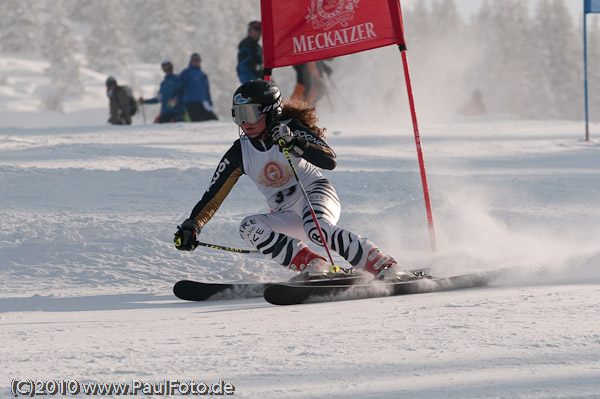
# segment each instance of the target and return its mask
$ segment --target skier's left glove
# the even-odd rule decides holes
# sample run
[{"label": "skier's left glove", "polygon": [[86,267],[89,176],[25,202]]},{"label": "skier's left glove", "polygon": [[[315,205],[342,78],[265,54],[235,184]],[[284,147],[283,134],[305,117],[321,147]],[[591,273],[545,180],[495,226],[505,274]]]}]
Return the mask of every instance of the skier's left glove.
[{"label": "skier's left glove", "polygon": [[175,234],[174,241],[175,247],[179,250],[189,251],[193,251],[198,245],[198,235],[200,234],[201,228],[200,224],[198,221],[191,219],[186,219],[178,228],[177,232]]},{"label": "skier's left glove", "polygon": [[284,147],[289,151],[300,157],[304,153],[304,149],[299,146],[297,138],[293,135],[291,131],[287,125],[282,123],[276,123],[270,130],[272,139],[274,144],[280,146],[280,151],[282,151],[282,147]]}]

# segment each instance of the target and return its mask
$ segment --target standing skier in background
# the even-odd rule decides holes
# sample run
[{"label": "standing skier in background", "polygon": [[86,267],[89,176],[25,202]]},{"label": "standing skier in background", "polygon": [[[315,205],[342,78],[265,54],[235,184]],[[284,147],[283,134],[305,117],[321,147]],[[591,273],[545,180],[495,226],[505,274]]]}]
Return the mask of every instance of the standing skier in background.
[{"label": "standing skier in background", "polygon": [[166,75],[160,85],[160,88],[156,97],[149,99],[139,98],[140,104],[152,104],[160,102],[161,104],[161,108],[160,113],[155,122],[156,123],[161,123],[176,122],[181,120],[182,109],[180,97],[181,95],[181,84],[177,76],[173,72],[173,64],[168,60],[164,60],[161,64],[161,68]]},{"label": "standing skier in background", "polygon": [[110,116],[108,122],[115,125],[131,125],[132,109],[128,96],[124,87],[118,85],[116,80],[113,76],[109,76],[106,80],[107,95],[109,99],[109,106]]},{"label": "standing skier in background", "polygon": [[201,57],[197,52],[191,55],[189,66],[180,73],[179,77],[183,90],[183,103],[189,117],[193,122],[200,121],[214,120],[218,119],[213,110],[213,106],[210,93],[209,81],[207,76],[202,70],[200,66],[201,62]]},{"label": "standing skier in background", "polygon": [[332,68],[326,64],[324,60],[320,60],[292,66],[296,72],[296,83],[291,98],[297,98],[302,99],[308,103],[314,105],[322,96],[327,94],[327,90],[324,78],[325,75],[329,76],[332,72]]},{"label": "standing skier in background", "polygon": [[272,81],[255,80],[245,83],[236,90],[233,97],[232,116],[240,131],[240,137],[224,155],[207,190],[175,234],[176,249],[190,251],[197,247],[197,239],[202,229],[215,213],[241,175],[246,174],[264,195],[272,213],[248,216],[241,223],[239,231],[243,240],[264,255],[289,269],[301,272],[300,277],[304,279],[329,278],[336,275],[327,259],[310,249],[303,241],[308,239],[319,246],[323,246],[316,224],[287,159],[278,144],[281,139],[285,142],[294,166],[317,216],[328,246],[347,260],[352,266],[374,274],[377,278],[389,280],[411,278],[413,274],[401,269],[393,258],[386,256],[370,241],[336,225],[341,213],[340,202],[332,185],[316,168],[333,170],[337,163],[336,155],[326,143],[324,135],[326,130],[316,126],[317,119],[314,108],[299,100],[288,101],[282,105],[281,93]]},{"label": "standing skier in background", "polygon": [[241,84],[251,80],[262,79],[263,77],[263,67],[262,48],[258,42],[261,36],[261,23],[258,21],[253,21],[248,24],[248,35],[238,44],[238,56],[237,73]]}]

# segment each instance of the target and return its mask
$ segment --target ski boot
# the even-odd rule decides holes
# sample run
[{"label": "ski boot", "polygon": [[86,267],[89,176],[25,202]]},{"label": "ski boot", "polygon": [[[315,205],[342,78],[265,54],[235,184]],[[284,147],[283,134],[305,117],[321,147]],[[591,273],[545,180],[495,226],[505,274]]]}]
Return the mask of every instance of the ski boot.
[{"label": "ski boot", "polygon": [[406,281],[418,278],[415,274],[407,270],[402,269],[392,257],[385,255],[377,248],[372,248],[368,255],[365,270],[373,274],[376,279],[390,282],[399,281]]},{"label": "ski boot", "polygon": [[292,270],[300,271],[300,274],[290,279],[290,282],[324,279],[330,279],[334,277],[340,277],[350,275],[348,270],[337,268],[332,268],[332,264],[323,257],[319,255],[307,247],[304,247],[294,258],[289,267]]}]

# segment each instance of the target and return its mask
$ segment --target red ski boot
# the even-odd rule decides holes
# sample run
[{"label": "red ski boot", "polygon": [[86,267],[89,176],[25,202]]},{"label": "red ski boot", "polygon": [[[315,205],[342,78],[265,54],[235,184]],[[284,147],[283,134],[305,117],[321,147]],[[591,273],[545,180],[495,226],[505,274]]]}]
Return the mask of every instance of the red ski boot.
[{"label": "red ski boot", "polygon": [[374,275],[378,279],[388,281],[402,281],[414,279],[415,275],[409,271],[401,269],[397,262],[392,257],[385,255],[377,248],[373,248],[369,252],[365,266],[365,270]]},{"label": "red ski boot", "polygon": [[307,247],[303,247],[296,255],[290,264],[289,268],[292,270],[300,271],[299,275],[292,278],[290,281],[312,280],[314,279],[331,278],[337,274],[331,271],[332,266],[331,263],[327,261],[327,259],[313,251]]}]

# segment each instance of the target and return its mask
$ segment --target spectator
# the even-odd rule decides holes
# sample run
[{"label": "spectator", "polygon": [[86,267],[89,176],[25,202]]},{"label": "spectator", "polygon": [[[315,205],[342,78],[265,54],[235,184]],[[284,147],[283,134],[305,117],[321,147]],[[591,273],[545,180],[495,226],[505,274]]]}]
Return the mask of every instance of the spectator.
[{"label": "spectator", "polygon": [[128,96],[124,87],[118,85],[116,79],[110,75],[106,81],[107,95],[109,99],[110,117],[108,121],[111,124],[118,125],[131,124],[131,120],[132,112],[130,102]]},{"label": "spectator", "polygon": [[160,113],[154,123],[165,123],[181,121],[182,120],[181,91],[181,84],[177,76],[173,72],[173,65],[170,60],[166,60],[161,63],[161,67],[165,75],[156,97],[149,99],[145,99],[140,96],[139,102],[142,104],[146,103],[149,104],[161,103],[161,108]]},{"label": "spectator", "polygon": [[200,69],[201,57],[197,52],[191,55],[189,66],[180,73],[179,79],[183,89],[183,98],[182,96],[183,105],[191,121],[195,122],[199,121],[214,120],[218,119],[213,110],[213,106],[210,93],[209,82],[207,75]]},{"label": "spectator", "polygon": [[261,23],[258,21],[253,21],[248,24],[248,35],[238,44],[238,57],[237,72],[239,79],[242,84],[250,80],[263,79],[263,65],[262,48],[258,42],[261,36]]}]

